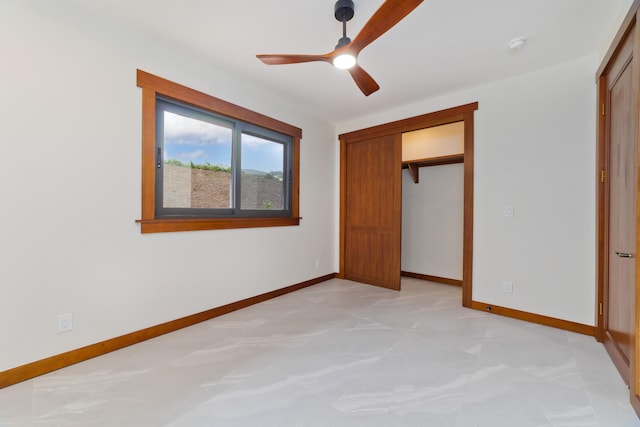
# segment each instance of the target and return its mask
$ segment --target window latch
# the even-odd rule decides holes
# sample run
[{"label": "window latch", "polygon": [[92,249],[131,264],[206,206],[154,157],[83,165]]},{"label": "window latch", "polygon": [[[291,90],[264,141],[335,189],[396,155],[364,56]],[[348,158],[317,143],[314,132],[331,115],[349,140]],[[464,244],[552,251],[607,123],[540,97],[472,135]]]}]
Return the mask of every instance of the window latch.
[{"label": "window latch", "polygon": [[157,161],[156,165],[159,170],[161,167],[161,149],[159,146],[157,149]]}]

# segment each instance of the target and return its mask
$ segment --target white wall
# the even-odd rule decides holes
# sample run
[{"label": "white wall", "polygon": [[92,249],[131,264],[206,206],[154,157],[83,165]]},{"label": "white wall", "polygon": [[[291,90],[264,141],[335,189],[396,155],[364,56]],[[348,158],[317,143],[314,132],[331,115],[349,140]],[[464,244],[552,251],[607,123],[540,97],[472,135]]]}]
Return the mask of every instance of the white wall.
[{"label": "white wall", "polygon": [[599,47],[598,52],[599,57],[603,58],[610,46],[612,41],[619,30],[624,19],[629,12],[630,9],[634,2],[634,0],[619,0],[620,6],[618,10],[618,15],[613,17],[608,25],[609,33],[607,37]]},{"label": "white wall", "polygon": [[415,183],[407,169],[403,170],[402,209],[402,256],[401,265],[403,271],[452,279],[462,280],[464,188],[464,164],[452,164],[419,168],[419,183]]},{"label": "white wall", "polygon": [[[599,59],[594,55],[510,79],[444,96],[337,125],[337,134],[477,101],[480,107],[475,114],[475,167],[473,300],[480,301],[590,325],[594,325],[595,287],[595,119],[596,89],[594,75]],[[513,281],[514,294],[502,293],[501,286],[503,280]],[[503,217],[503,206],[512,204],[515,208],[515,217]]]},{"label": "white wall", "polygon": [[[300,108],[279,102],[277,96],[246,84],[211,63],[200,62],[183,51],[109,25],[56,2],[0,1],[0,137],[3,161],[0,170],[0,337],[0,371],[96,342],[334,272],[337,246],[335,221],[337,174],[334,127],[305,115]],[[141,90],[136,87],[136,67],[302,128],[300,209],[303,219],[299,227],[229,230],[141,235],[135,221],[140,215]],[[56,314],[74,313],[74,331],[63,334],[56,333]]]}]

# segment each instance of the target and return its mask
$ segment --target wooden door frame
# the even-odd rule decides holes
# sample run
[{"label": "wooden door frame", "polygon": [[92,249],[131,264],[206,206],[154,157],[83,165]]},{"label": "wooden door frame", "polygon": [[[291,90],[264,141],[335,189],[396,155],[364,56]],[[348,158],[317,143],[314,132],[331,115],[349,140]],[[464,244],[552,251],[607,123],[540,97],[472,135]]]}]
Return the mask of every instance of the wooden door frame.
[{"label": "wooden door frame", "polygon": [[[339,135],[340,144],[340,213],[339,270],[337,277],[344,278],[345,265],[346,221],[346,175],[348,168],[346,157],[346,144],[389,135],[396,135],[437,126],[460,122],[464,122],[464,169],[463,260],[462,301],[463,307],[471,307],[472,302],[473,220],[474,172],[474,111],[478,109],[478,102],[471,103],[430,113]],[[398,164],[398,168],[402,168],[402,164]]]},{"label": "wooden door frame", "polygon": [[[598,86],[597,125],[597,229],[596,319],[595,336],[597,341],[603,342],[605,333],[603,312],[606,297],[605,290],[608,278],[609,203],[609,187],[607,178],[610,158],[609,151],[610,145],[608,123],[606,113],[609,109],[608,88],[608,83],[605,76],[609,71],[629,32],[635,27],[635,37],[632,55],[635,59],[633,81],[640,82],[640,27],[636,27],[640,20],[640,0],[635,0],[625,18],[602,62],[596,74],[596,82]],[[630,391],[630,402],[636,413],[640,416],[640,398],[638,394],[640,390],[640,370],[638,369],[640,360],[640,328],[636,325],[640,325],[640,263],[636,262],[636,289],[635,312],[631,314],[635,322],[635,334],[630,363],[629,385]],[[640,227],[640,185],[637,197],[639,204],[637,222],[637,227]],[[635,114],[640,114],[640,99],[635,99]],[[636,247],[640,249],[640,231],[636,237]],[[640,142],[640,126],[638,126],[637,137]]]}]

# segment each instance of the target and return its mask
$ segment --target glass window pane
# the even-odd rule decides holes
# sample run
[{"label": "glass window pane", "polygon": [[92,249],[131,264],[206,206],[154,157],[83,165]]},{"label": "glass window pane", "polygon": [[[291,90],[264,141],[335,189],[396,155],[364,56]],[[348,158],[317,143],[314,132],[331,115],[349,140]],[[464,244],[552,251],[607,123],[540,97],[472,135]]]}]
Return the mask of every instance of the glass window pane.
[{"label": "glass window pane", "polygon": [[285,210],[284,160],[284,144],[243,133],[241,139],[241,208],[247,210]]},{"label": "glass window pane", "polygon": [[164,136],[163,207],[168,208],[223,208],[227,209],[232,207],[231,184],[232,128],[164,111]]}]

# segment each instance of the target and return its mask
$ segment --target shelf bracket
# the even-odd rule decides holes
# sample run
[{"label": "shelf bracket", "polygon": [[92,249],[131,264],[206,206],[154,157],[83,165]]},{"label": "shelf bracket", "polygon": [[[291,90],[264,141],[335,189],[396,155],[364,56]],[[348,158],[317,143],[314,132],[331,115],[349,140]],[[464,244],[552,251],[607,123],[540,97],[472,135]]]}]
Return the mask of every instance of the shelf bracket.
[{"label": "shelf bracket", "polygon": [[419,183],[419,168],[417,164],[413,163],[409,163],[407,166],[414,183]]}]

